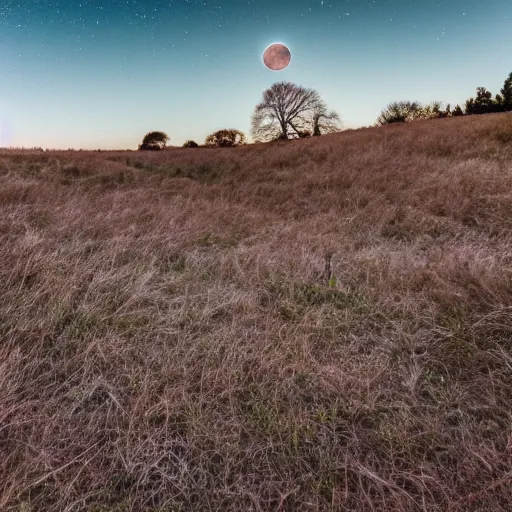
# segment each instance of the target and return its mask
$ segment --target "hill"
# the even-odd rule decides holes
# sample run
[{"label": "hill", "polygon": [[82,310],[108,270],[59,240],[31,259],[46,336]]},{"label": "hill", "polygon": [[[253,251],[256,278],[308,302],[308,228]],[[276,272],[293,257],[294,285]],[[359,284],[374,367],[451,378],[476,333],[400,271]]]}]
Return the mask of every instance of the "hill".
[{"label": "hill", "polygon": [[74,152],[0,151],[0,510],[97,512],[239,510],[340,511],[499,511],[512,507],[512,117],[504,114],[428,121],[359,130],[284,144],[247,146],[234,149],[184,149],[156,152]]}]

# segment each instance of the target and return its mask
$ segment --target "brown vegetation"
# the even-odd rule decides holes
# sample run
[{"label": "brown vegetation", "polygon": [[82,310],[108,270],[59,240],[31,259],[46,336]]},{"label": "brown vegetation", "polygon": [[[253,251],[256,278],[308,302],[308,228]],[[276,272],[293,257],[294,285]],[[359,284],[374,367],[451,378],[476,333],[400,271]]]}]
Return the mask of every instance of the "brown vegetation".
[{"label": "brown vegetation", "polygon": [[0,511],[100,512],[241,510],[250,511],[499,511],[512,508],[512,115],[452,118],[352,131],[283,144],[152,152],[0,152]]}]

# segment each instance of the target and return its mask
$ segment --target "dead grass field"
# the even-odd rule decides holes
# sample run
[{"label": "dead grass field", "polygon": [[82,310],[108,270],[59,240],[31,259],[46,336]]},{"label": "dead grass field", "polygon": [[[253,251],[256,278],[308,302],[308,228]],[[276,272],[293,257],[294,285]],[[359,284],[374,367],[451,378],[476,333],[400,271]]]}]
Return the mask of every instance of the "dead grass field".
[{"label": "dead grass field", "polygon": [[[162,152],[66,152],[0,151],[0,510],[8,512],[283,511],[512,511],[512,114],[436,120],[353,131],[285,144],[248,146],[235,149],[179,149]],[[335,278],[328,285],[328,260]]]}]

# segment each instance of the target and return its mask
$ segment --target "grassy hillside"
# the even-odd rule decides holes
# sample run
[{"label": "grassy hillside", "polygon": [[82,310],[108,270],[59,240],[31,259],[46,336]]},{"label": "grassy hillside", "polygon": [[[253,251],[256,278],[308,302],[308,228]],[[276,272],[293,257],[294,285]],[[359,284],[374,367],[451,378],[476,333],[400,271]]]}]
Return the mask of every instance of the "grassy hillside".
[{"label": "grassy hillside", "polygon": [[179,149],[162,152],[0,152],[0,510],[73,512],[184,511],[499,511],[512,509],[512,118],[509,114],[447,119],[360,130],[285,144],[248,146],[235,149]]}]

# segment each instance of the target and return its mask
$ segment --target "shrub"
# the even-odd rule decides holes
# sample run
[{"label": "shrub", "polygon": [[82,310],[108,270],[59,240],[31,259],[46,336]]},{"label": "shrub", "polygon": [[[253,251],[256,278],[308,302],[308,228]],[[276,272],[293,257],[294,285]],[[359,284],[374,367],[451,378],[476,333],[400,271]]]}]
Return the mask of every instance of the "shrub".
[{"label": "shrub", "polygon": [[245,143],[245,134],[239,130],[233,129],[223,129],[215,132],[211,134],[207,137],[205,141],[205,145],[211,147],[233,147]]},{"label": "shrub", "polygon": [[417,114],[421,108],[420,103],[415,101],[402,101],[391,103],[382,111],[377,120],[377,125],[382,125],[394,123],[405,122],[415,119]]},{"label": "shrub", "polygon": [[451,115],[450,104],[443,110],[442,102],[435,101],[425,105],[415,101],[401,101],[389,104],[381,113],[377,120],[377,125],[382,125],[394,123],[405,122],[422,119],[435,119],[447,117]]},{"label": "shrub", "polygon": [[137,149],[142,150],[159,150],[164,148],[170,139],[166,133],[158,131],[154,131],[146,134],[142,142]]}]

